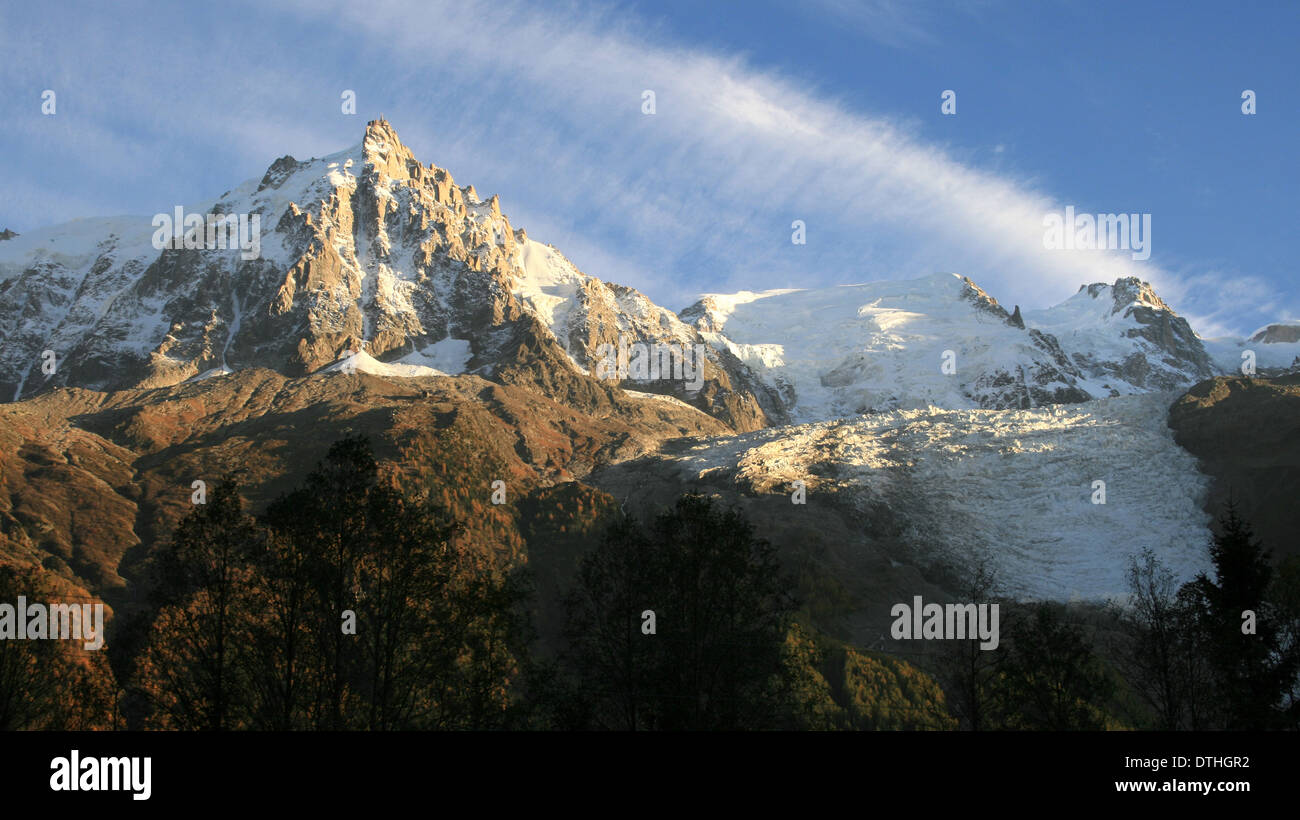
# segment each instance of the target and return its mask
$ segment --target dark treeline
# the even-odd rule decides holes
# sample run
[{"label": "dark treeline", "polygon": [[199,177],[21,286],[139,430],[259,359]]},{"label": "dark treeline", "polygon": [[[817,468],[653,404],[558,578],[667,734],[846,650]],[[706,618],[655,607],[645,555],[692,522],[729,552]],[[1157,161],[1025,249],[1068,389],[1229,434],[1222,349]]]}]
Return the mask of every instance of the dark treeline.
[{"label": "dark treeline", "polygon": [[[182,520],[151,563],[146,608],[123,629],[127,657],[111,669],[103,656],[57,641],[0,641],[0,728],[233,730],[572,729],[659,730],[760,729],[1295,729],[1300,722],[1296,696],[1300,654],[1300,561],[1277,567],[1231,507],[1221,521],[1210,552],[1215,570],[1180,587],[1150,551],[1131,562],[1129,601],[1106,608],[1003,600],[999,648],[984,652],[976,639],[945,641],[914,663],[841,644],[812,627],[818,603],[796,601],[774,550],[739,513],[689,493],[648,522],[618,513],[579,565],[565,602],[563,640],[553,656],[540,651],[533,629],[536,601],[524,573],[474,547],[434,490],[410,490],[380,470],[366,439],[338,441],[299,489],[279,497],[257,518],[244,511],[237,483],[226,478]],[[0,566],[0,602],[21,594],[55,600],[68,593],[37,571]],[[996,580],[981,566],[957,598],[969,602],[995,602]]]},{"label": "dark treeline", "polygon": [[157,562],[153,592],[157,613],[130,683],[141,719],[146,727],[196,730],[251,729],[481,729],[508,726],[512,718],[510,687],[519,670],[525,635],[519,607],[520,587],[482,555],[457,543],[455,522],[426,493],[410,494],[382,479],[367,442],[353,437],[339,442],[301,488],[274,501],[259,521],[243,512],[237,487],[227,479],[183,520]]},{"label": "dark treeline", "polygon": [[[455,538],[459,526],[427,493],[411,495],[382,480],[366,441],[345,438],[298,490],[275,501],[257,521],[242,511],[238,487],[227,479],[183,520],[154,565],[152,622],[129,676],[128,723],[145,727],[196,730],[263,729],[689,729],[936,728],[950,726],[938,688],[905,664],[874,658],[814,637],[799,625],[789,579],[782,575],[773,550],[738,513],[718,509],[706,498],[688,494],[648,525],[619,515],[583,561],[566,602],[565,647],[554,660],[539,661],[528,611],[533,601],[527,582]],[[902,681],[915,691],[879,691]]]},{"label": "dark treeline", "polygon": [[[108,659],[104,653],[84,650],[82,644],[58,640],[0,640],[0,730],[39,730],[72,731],[122,728],[117,704],[119,695]],[[21,595],[32,601],[65,601],[78,603],[90,600],[83,591],[71,589],[50,573],[34,568],[0,564],[0,602],[13,606]]]}]

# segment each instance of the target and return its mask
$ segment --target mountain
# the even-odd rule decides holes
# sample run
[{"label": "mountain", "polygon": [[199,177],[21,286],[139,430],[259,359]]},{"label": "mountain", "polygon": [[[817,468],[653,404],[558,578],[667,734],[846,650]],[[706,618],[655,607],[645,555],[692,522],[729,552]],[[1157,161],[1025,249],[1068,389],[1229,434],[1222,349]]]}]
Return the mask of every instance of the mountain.
[{"label": "mountain", "polygon": [[[8,240],[0,252],[0,393],[17,399],[63,385],[102,390],[165,386],[251,367],[266,367],[287,376],[309,375],[361,350],[376,361],[425,368],[421,373],[478,373],[506,383],[527,383],[588,408],[596,401],[590,384],[579,379],[605,343],[696,345],[702,341],[690,327],[631,288],[608,284],[579,272],[558,250],[531,240],[502,213],[497,196],[482,200],[472,186],[457,186],[447,170],[418,162],[385,120],[369,122],[362,144],[337,154],[304,162],[285,155],[262,176],[182,214],[211,214],[260,226],[256,250],[211,241],[214,231],[186,233],[196,247],[158,247],[156,220],[132,217],[82,220]],[[709,348],[700,385],[666,378],[628,385],[679,397],[743,431],[781,419],[781,404],[737,361]],[[58,363],[51,375],[42,371],[48,350]]]},{"label": "mountain", "polygon": [[1300,323],[1274,323],[1262,328],[1250,337],[1251,343],[1276,344],[1292,344],[1300,342]]},{"label": "mountain", "polygon": [[[531,239],[503,213],[499,199],[456,184],[448,170],[418,161],[386,120],[375,120],[352,149],[317,159],[279,158],[263,174],[208,202],[153,217],[91,218],[7,238],[0,247],[0,397],[18,399],[66,385],[98,390],[161,387],[258,366],[292,377],[358,365],[395,376],[474,373],[502,383],[532,385],[551,397],[590,411],[602,403],[592,382],[607,350],[655,345],[704,354],[702,378],[655,378],[632,367],[608,383],[680,399],[743,432],[785,423],[904,408],[1025,408],[1187,386],[1227,370],[1221,344],[1213,360],[1188,324],[1137,278],[1089,285],[1061,304],[1043,311],[1009,312],[971,280],[953,274],[831,288],[710,294],[677,315],[636,291],[583,273],[557,249]],[[255,248],[210,241],[223,235],[201,225],[176,247],[157,219],[209,214],[244,229],[256,219]]]},{"label": "mountain", "polygon": [[[0,562],[39,567],[129,613],[139,605],[150,559],[192,505],[193,481],[205,481],[209,492],[225,475],[235,476],[251,509],[260,513],[275,496],[301,483],[335,440],[360,433],[374,442],[376,455],[414,487],[429,487],[465,526],[466,544],[509,563],[530,563],[543,589],[541,608],[552,618],[571,568],[608,497],[579,481],[599,464],[633,459],[656,450],[664,439],[728,433],[726,424],[678,401],[611,390],[608,402],[591,415],[549,399],[533,388],[492,383],[476,375],[398,377],[355,372],[290,378],[264,368],[246,368],[227,376],[167,387],[103,392],[63,387],[23,401],[0,404]],[[490,503],[496,480],[505,481],[505,504]]]},{"label": "mountain", "polygon": [[[388,453],[414,475],[430,468],[431,437],[454,431],[471,450],[496,453],[538,491],[573,483],[638,507],[699,485],[763,509],[765,525],[825,544],[838,580],[879,604],[919,582],[918,568],[999,552],[1015,589],[1034,595],[1112,595],[1134,532],[1153,542],[1181,573],[1198,569],[1208,481],[1166,428],[1165,409],[1191,386],[1237,368],[1248,350],[1265,368],[1289,365],[1300,351],[1290,325],[1272,325],[1250,339],[1202,339],[1148,284],[1133,278],[1087,285],[1051,309],[1009,311],[970,279],[952,274],[834,287],[707,295],[677,314],[629,288],[582,273],[560,250],[532,239],[503,212],[500,201],[455,183],[449,171],[418,161],[385,120],[374,120],[354,148],[318,159],[277,158],[262,176],[174,216],[93,218],[7,237],[0,244],[0,396],[8,400],[0,446],[0,530],[7,547],[101,594],[120,588],[182,510],[190,480],[242,465],[250,470],[254,507],[304,471],[325,441],[362,428],[390,442]],[[700,378],[638,371],[604,373],[610,349],[703,351]],[[188,214],[213,214],[257,241],[215,248],[205,220],[178,244],[162,225]],[[791,516],[787,485],[798,479],[818,498],[817,517]],[[1096,479],[1112,487],[1107,507],[1088,500]],[[540,540],[543,572],[560,577]],[[475,467],[476,494],[489,482]]]},{"label": "mountain", "polygon": [[[1172,392],[1115,397],[1068,405],[1004,410],[919,408],[667,444],[658,453],[600,467],[587,480],[618,498],[649,496],[651,507],[682,486],[700,487],[744,506],[749,517],[763,521],[768,532],[790,534],[784,541],[823,549],[822,562],[847,568],[834,574],[856,600],[874,602],[856,613],[860,630],[884,621],[889,608],[873,609],[932,584],[944,584],[946,571],[965,568],[985,557],[1008,594],[1030,599],[1102,599],[1126,594],[1126,560],[1144,547],[1152,548],[1181,581],[1209,568],[1204,533],[1210,518],[1202,504],[1210,484],[1192,455],[1176,445],[1165,411],[1178,395]],[[805,504],[792,503],[797,480],[805,484]],[[1104,482],[1104,497],[1097,495],[1096,481]]]},{"label": "mountain", "polygon": [[1216,367],[1217,374],[1233,376],[1240,375],[1252,375],[1246,368],[1253,364],[1255,373],[1260,376],[1279,377],[1300,371],[1300,323],[1276,323],[1262,328],[1248,338],[1230,337],[1218,337],[1204,340],[1204,344]]},{"label": "mountain", "polygon": [[1113,285],[1098,283],[1082,287],[1073,297],[1052,308],[1026,313],[1026,323],[1056,337],[1073,362],[1089,381],[1088,391],[1096,397],[1183,388],[1216,374],[1204,345],[1186,320],[1178,315],[1144,282],[1132,277],[1118,279]]},{"label": "mountain", "polygon": [[708,295],[682,313],[715,345],[734,354],[782,395],[796,420],[810,421],[868,412],[924,407],[1006,409],[1088,401],[1097,398],[1185,387],[1216,373],[1204,348],[1187,322],[1156,296],[1148,284],[1132,278],[1082,287],[1077,295],[1048,310],[1010,313],[970,280],[952,273],[915,279],[825,288]]},{"label": "mountain", "polygon": [[1219,377],[1194,386],[1169,407],[1169,424],[1179,445],[1198,459],[1198,467],[1214,481],[1204,500],[1204,509],[1217,518],[1229,501],[1237,504],[1239,514],[1252,524],[1256,533],[1277,559],[1300,554],[1300,509],[1294,504],[1295,488],[1300,485],[1300,374],[1294,373],[1273,378]]}]

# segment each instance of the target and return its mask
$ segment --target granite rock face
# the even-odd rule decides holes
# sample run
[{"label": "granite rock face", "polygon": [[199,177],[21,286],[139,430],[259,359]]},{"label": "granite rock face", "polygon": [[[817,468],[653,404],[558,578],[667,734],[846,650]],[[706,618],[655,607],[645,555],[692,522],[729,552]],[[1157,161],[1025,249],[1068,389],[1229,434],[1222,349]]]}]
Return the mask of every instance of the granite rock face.
[{"label": "granite rock face", "polygon": [[[457,185],[448,170],[419,163],[386,120],[369,122],[361,145],[337,154],[304,162],[287,155],[273,162],[261,179],[242,184],[206,207],[216,217],[258,217],[257,254],[242,245],[200,242],[198,247],[169,247],[149,218],[82,221],[0,258],[0,395],[7,401],[66,386],[105,390],[175,385],[200,375],[262,366],[291,377],[312,373],[357,350],[384,362],[402,361],[451,374],[470,373],[520,382],[570,397],[582,391],[572,377],[592,368],[600,344],[614,342],[670,343],[690,347],[703,342],[697,332],[635,291],[582,274],[554,249],[532,241],[503,214],[498,196],[481,199],[473,187]],[[781,418],[780,401],[737,360],[709,349],[702,386],[664,380],[629,387],[678,397],[740,430],[756,429]],[[541,257],[563,272],[576,296],[559,321],[544,312],[550,269],[537,270]]]}]

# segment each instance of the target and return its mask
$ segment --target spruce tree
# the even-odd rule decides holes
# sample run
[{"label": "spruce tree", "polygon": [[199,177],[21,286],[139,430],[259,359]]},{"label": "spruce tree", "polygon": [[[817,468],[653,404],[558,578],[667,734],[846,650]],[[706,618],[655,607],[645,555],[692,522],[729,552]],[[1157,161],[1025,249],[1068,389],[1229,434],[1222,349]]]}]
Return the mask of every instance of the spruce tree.
[{"label": "spruce tree", "polygon": [[1192,597],[1199,615],[1203,650],[1216,679],[1217,698],[1224,712],[1224,729],[1262,729],[1276,727],[1279,717],[1279,707],[1292,678],[1287,662],[1281,657],[1277,619],[1267,597],[1274,574],[1268,552],[1254,534],[1250,525],[1239,517],[1235,503],[1229,502],[1209,551],[1216,575],[1213,581],[1204,572],[1191,582]]}]

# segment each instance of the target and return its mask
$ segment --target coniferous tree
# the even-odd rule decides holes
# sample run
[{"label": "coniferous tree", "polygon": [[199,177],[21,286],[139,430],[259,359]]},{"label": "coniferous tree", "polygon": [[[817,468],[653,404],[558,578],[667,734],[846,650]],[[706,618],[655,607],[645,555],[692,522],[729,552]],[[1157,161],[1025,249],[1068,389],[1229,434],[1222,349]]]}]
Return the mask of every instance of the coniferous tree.
[{"label": "coniferous tree", "polygon": [[1189,584],[1185,597],[1195,609],[1201,628],[1202,650],[1215,679],[1216,699],[1223,707],[1223,727],[1231,729],[1264,729],[1278,726],[1282,703],[1294,680],[1293,660],[1283,655],[1277,611],[1266,601],[1274,576],[1268,552],[1255,537],[1251,526],[1240,518],[1234,503],[1229,502],[1209,551],[1216,575],[1213,581],[1203,572]]}]

